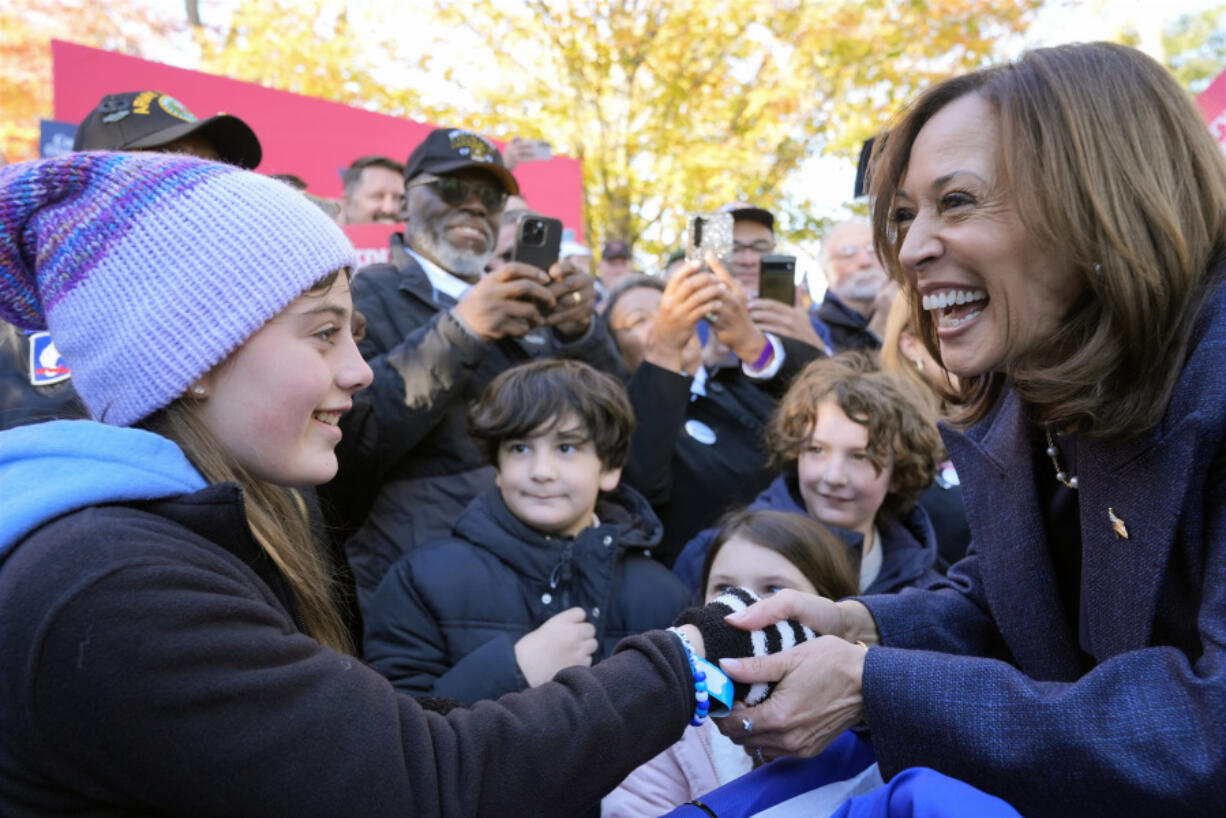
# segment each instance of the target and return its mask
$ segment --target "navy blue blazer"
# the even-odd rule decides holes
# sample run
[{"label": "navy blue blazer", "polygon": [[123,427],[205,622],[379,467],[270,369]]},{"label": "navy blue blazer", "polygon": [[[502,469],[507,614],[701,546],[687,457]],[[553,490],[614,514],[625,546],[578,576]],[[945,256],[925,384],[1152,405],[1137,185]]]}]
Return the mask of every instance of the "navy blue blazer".
[{"label": "navy blue blazer", "polygon": [[[888,777],[909,766],[929,766],[1006,799],[1027,816],[1221,814],[1226,805],[1226,289],[1220,285],[1211,296],[1194,332],[1190,353],[1166,413],[1157,427],[1125,443],[1077,440],[1083,583],[1092,669],[1082,674],[1077,635],[1063,614],[1034,483],[1032,437],[1020,399],[1006,391],[990,415],[967,432],[944,435],[963,485],[972,539],[970,553],[934,588],[866,599],[886,647],[869,650],[862,679],[865,705],[881,770]],[[1116,534],[1108,512],[1125,521],[1127,540]]]}]

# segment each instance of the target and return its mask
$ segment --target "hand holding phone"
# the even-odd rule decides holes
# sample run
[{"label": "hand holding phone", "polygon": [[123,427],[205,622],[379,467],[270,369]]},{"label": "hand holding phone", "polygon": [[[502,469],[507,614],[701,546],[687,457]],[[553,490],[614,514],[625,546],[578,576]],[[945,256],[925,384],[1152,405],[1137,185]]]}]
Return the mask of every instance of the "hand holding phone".
[{"label": "hand holding phone", "polygon": [[512,261],[481,277],[461,298],[453,309],[453,315],[468,329],[487,342],[504,337],[521,337],[544,322],[543,314],[549,311],[557,301],[549,288],[550,280],[548,273],[534,266]]},{"label": "hand holding phone", "polygon": [[743,288],[728,272],[722,261],[707,250],[705,261],[719,281],[723,293],[720,307],[711,317],[711,323],[716,339],[730,349],[744,362],[752,364],[756,362],[769,342],[764,333],[753,321],[750,314],[748,300]]},{"label": "hand holding phone", "polygon": [[595,279],[568,258],[552,265],[549,271],[550,281],[548,288],[556,300],[556,306],[545,316],[545,324],[552,327],[565,340],[582,336],[587,330],[595,313],[596,299]]}]

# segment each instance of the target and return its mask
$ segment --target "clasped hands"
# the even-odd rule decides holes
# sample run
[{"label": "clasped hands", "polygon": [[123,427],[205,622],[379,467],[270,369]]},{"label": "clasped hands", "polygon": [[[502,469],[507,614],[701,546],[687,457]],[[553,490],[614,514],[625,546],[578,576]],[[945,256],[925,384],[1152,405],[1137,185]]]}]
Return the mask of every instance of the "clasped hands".
[{"label": "clasped hands", "polygon": [[595,309],[595,286],[593,278],[569,260],[561,260],[550,267],[548,272],[522,262],[509,262],[485,275],[461,297],[452,312],[468,329],[488,343],[504,337],[522,337],[539,326],[552,327],[562,340],[573,340],[583,335],[590,325]]},{"label": "clasped hands", "polygon": [[750,709],[737,703],[731,716],[716,721],[720,730],[737,744],[757,748],[768,759],[789,756],[814,756],[827,747],[836,737],[863,719],[862,679],[866,650],[858,643],[879,644],[879,638],[873,618],[864,605],[851,599],[839,602],[792,590],[785,590],[727,618],[728,623],[745,630],[756,630],[785,619],[799,620],[821,636],[786,651],[765,656],[735,660],[721,660],[720,666],[734,681],[776,683],[768,700]]}]

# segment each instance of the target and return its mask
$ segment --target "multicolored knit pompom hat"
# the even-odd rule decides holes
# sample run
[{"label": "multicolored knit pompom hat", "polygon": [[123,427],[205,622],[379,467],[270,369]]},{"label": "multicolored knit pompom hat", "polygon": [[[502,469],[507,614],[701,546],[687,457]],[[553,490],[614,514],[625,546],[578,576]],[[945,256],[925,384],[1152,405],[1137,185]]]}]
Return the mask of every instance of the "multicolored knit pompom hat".
[{"label": "multicolored knit pompom hat", "polygon": [[72,372],[75,388],[94,418],[113,425],[131,425],[173,401],[314,283],[340,268],[357,269],[354,250],[339,228],[305,197],[281,182],[230,166],[174,154],[88,152],[0,168],[0,317],[23,329],[47,329]]}]

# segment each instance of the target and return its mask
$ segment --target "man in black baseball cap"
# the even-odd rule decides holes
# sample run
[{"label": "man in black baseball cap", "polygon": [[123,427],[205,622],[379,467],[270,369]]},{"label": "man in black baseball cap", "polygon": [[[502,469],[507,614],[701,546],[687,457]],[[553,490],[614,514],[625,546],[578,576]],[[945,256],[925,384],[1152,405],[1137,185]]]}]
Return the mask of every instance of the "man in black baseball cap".
[{"label": "man in black baseball cap", "polygon": [[733,231],[734,240],[732,254],[726,261],[729,271],[742,285],[748,293],[757,295],[761,256],[774,252],[775,245],[774,222],[773,214],[762,208],[743,202],[737,202],[723,206],[720,211],[732,214],[734,220]]},{"label": "man in black baseball cap", "polygon": [[617,281],[634,272],[632,254],[629,244],[625,241],[620,239],[611,239],[604,245],[598,267],[598,274],[601,282],[607,290],[613,287]]},{"label": "man in black baseball cap", "polygon": [[519,187],[515,177],[506,168],[499,151],[490,141],[479,135],[466,130],[441,128],[433,131],[411,153],[405,165],[405,179],[407,184],[423,174],[438,176],[468,169],[479,169],[494,177],[508,195],[518,195]]},{"label": "man in black baseball cap", "polygon": [[[468,408],[498,373],[518,363],[557,355],[582,360],[604,371],[620,373],[621,361],[601,318],[594,314],[595,286],[593,278],[565,259],[552,265],[548,271],[520,262],[497,259],[485,269],[495,250],[508,197],[520,191],[495,145],[480,135],[463,129],[438,128],[417,145],[405,163],[404,233],[392,235],[388,264],[368,266],[351,280],[354,305],[367,319],[366,334],[359,347],[375,375],[362,400],[372,403],[378,429],[392,432],[360,444],[380,453],[380,470],[321,488],[321,497],[338,519],[332,521],[336,530],[353,531],[345,547],[364,610],[378,583],[397,558],[423,543],[449,535],[466,505],[482,492],[494,487],[494,473],[467,432]],[[365,498],[353,512],[351,497]]]},{"label": "man in black baseball cap", "polygon": [[801,306],[790,306],[780,302],[757,298],[763,256],[775,252],[776,245],[774,216],[770,211],[743,201],[726,205],[719,210],[733,215],[733,244],[731,256],[725,260],[729,273],[737,280],[750,299],[749,312],[754,324],[765,332],[797,339],[818,349],[825,350],[829,348],[829,330]]},{"label": "man in black baseball cap", "polygon": [[247,124],[235,116],[220,114],[201,120],[176,99],[156,91],[109,94],[85,118],[76,131],[73,150],[105,150],[179,152],[222,161],[247,169],[255,169],[263,156],[259,140]]}]

